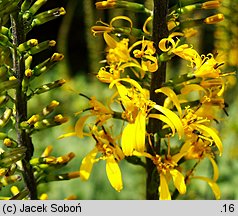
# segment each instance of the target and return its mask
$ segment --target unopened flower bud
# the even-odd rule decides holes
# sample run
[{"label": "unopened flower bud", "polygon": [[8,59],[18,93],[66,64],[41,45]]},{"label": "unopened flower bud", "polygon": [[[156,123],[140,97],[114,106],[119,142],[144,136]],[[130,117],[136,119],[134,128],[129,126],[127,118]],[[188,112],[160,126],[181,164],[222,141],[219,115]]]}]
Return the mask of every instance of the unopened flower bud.
[{"label": "unopened flower bud", "polygon": [[68,173],[69,179],[77,178],[80,177],[80,172],[78,171],[74,171],[76,172],[72,172]]},{"label": "unopened flower bud", "polygon": [[50,10],[46,11],[36,15],[32,22],[32,27],[43,24],[47,22],[55,19],[60,16],[65,15],[66,13],[65,9],[62,7],[58,8],[57,8]]},{"label": "unopened flower bud", "polygon": [[33,71],[30,69],[26,69],[25,71],[25,75],[28,79],[29,78],[33,75]]},{"label": "unopened flower bud", "polygon": [[14,163],[15,163],[20,160],[24,158],[25,156],[26,148],[23,146],[15,148],[14,148],[10,150],[6,151],[1,154],[0,165],[0,167],[9,167]]},{"label": "unopened flower bud", "polygon": [[53,149],[53,147],[51,146],[47,146],[41,156],[41,157],[45,157],[49,156]]},{"label": "unopened flower bud", "polygon": [[57,124],[62,124],[68,121],[68,118],[66,117],[64,117],[60,114],[56,115],[54,118],[54,122],[59,123]]},{"label": "unopened flower bud", "polygon": [[202,9],[215,9],[220,7],[221,5],[222,4],[218,1],[209,1],[202,3]]},{"label": "unopened flower bud", "polygon": [[215,24],[224,20],[224,15],[222,14],[217,14],[206,18],[205,20],[204,18],[204,23],[209,24]]},{"label": "unopened flower bud", "polygon": [[13,109],[7,108],[6,109],[0,119],[0,127],[4,127],[7,123],[9,120],[11,116],[13,111],[11,110]]},{"label": "unopened flower bud", "polygon": [[75,157],[75,154],[72,152],[71,152],[66,155],[61,156],[56,159],[56,162],[61,164],[66,163],[67,163]]},{"label": "unopened flower bud", "polygon": [[44,194],[41,194],[39,199],[42,200],[48,200],[48,195],[46,193],[42,193]]},{"label": "unopened flower bud", "polygon": [[24,0],[24,1],[21,5],[21,11],[25,11],[24,12],[28,10],[30,8],[32,1],[30,0]]},{"label": "unopened flower bud", "polygon": [[33,125],[37,122],[39,121],[40,117],[37,113],[36,115],[32,115],[27,121],[28,124]]},{"label": "unopened flower bud", "polygon": [[13,186],[12,186],[10,190],[11,190],[11,192],[14,196],[18,194],[20,192],[18,188],[19,187]]},{"label": "unopened flower bud", "polygon": [[46,116],[52,112],[59,104],[59,102],[55,100],[53,100],[49,105],[44,108],[43,107],[42,113],[45,117]]},{"label": "unopened flower bud", "polygon": [[29,12],[34,15],[47,1],[48,0],[36,0],[34,4],[29,8]]},{"label": "unopened flower bud", "polygon": [[5,95],[1,95],[0,98],[0,106],[4,105],[6,102],[7,104],[7,102],[9,99],[9,97]]},{"label": "unopened flower bud", "polygon": [[15,181],[20,181],[21,180],[21,176],[19,175],[12,175],[10,176],[4,176],[0,179],[0,183],[4,186],[6,186],[10,184],[17,182]]},{"label": "unopened flower bud", "polygon": [[16,80],[18,79],[14,76],[10,76],[9,79],[11,81]]},{"label": "unopened flower bud", "polygon": [[7,138],[5,138],[3,142],[5,146],[11,146],[12,142],[11,139]]},{"label": "unopened flower bud", "polygon": [[55,62],[63,60],[64,56],[63,54],[58,53],[54,53],[51,58],[50,61]]},{"label": "unopened flower bud", "polygon": [[26,51],[35,46],[38,45],[38,40],[36,39],[31,39],[19,45],[18,48],[19,51],[22,52]]},{"label": "unopened flower bud", "polygon": [[8,169],[4,168],[0,168],[0,177],[5,175],[6,174]]},{"label": "unopened flower bud", "polygon": [[29,54],[32,55],[36,54],[43,51],[47,49],[49,49],[49,47],[55,46],[56,42],[53,40],[46,40],[48,41],[44,41],[40,43],[35,46],[31,47],[28,51]]},{"label": "unopened flower bud", "polygon": [[5,46],[12,46],[12,43],[10,42],[8,37],[0,33],[0,45]]},{"label": "unopened flower bud", "polygon": [[96,2],[95,4],[97,9],[108,9],[113,8],[116,4],[116,0],[106,0],[108,1],[104,1]]},{"label": "unopened flower bud", "polygon": [[32,56],[28,56],[25,60],[25,69],[30,69],[30,68],[33,58]]},{"label": "unopened flower bud", "polygon": [[33,93],[34,94],[40,94],[50,91],[52,89],[62,86],[64,84],[65,84],[66,81],[63,79],[59,79],[61,80],[57,80],[53,82],[46,84],[37,88]]}]

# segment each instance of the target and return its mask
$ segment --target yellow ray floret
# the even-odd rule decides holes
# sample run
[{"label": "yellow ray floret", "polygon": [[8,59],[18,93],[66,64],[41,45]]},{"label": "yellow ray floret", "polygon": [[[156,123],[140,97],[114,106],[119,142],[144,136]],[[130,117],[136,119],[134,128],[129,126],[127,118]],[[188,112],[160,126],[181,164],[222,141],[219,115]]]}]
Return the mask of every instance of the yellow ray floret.
[{"label": "yellow ray floret", "polygon": [[122,177],[120,169],[118,164],[115,160],[113,155],[112,155],[108,157],[107,156],[106,163],[106,170],[107,176],[109,180],[109,181],[114,189],[119,192],[122,190],[123,186],[122,181]]},{"label": "yellow ray floret", "polygon": [[146,115],[141,112],[139,112],[136,118],[135,123],[129,123],[125,128],[122,133],[121,143],[122,149],[125,155],[127,156],[131,156],[133,152],[133,150],[135,150],[139,152],[144,152],[145,148],[145,144],[146,124]]},{"label": "yellow ray floret", "polygon": [[168,109],[162,106],[156,104],[156,105],[152,106],[156,109],[165,115],[174,125],[174,126],[176,129],[179,136],[179,140],[180,139],[183,137],[184,133],[184,131],[182,123],[180,119],[175,113]]},{"label": "yellow ray floret", "polygon": [[88,155],[86,155],[82,161],[80,168],[79,174],[80,172],[80,177],[81,179],[86,181],[90,177],[91,171],[93,166],[96,161],[95,158],[98,152],[98,150],[99,149],[95,148],[90,152],[89,151]]},{"label": "yellow ray floret", "polygon": [[179,100],[177,96],[173,90],[168,87],[163,87],[159,89],[156,89],[155,92],[158,93],[162,93],[166,95],[166,96],[170,98],[170,99],[174,104],[178,111],[180,117],[182,115],[182,111]]},{"label": "yellow ray floret", "polygon": [[200,176],[195,176],[191,178],[195,179],[199,179],[204,181],[208,183],[208,184],[212,190],[215,196],[215,197],[217,200],[220,199],[221,195],[220,189],[216,182],[206,177]]},{"label": "yellow ray floret", "polygon": [[196,127],[202,130],[206,133],[209,134],[217,147],[219,151],[221,157],[223,150],[223,148],[222,143],[219,137],[214,130],[214,129],[208,127],[204,125],[198,124],[196,124]]}]

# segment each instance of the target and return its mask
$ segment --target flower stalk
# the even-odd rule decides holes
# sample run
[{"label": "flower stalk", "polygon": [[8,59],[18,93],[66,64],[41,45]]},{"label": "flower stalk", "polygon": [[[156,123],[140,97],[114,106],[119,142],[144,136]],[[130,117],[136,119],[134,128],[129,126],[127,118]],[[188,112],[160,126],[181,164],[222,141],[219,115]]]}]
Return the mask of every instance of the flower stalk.
[{"label": "flower stalk", "polygon": [[[156,48],[157,56],[161,55],[162,51],[158,47],[159,41],[164,38],[168,37],[169,33],[167,23],[168,1],[160,0],[154,0],[154,7],[153,26],[152,39],[154,43]],[[158,98],[158,94],[154,90],[161,88],[164,83],[165,83],[166,79],[166,62],[159,62],[159,66],[156,72],[151,74],[150,95],[150,99],[155,102],[159,105],[163,104],[165,97],[161,94]],[[160,139],[157,139],[158,131],[160,131],[162,126],[160,121],[154,118],[150,118],[148,125],[148,132],[151,136],[152,146],[150,146],[147,141],[147,146],[148,152],[152,153],[152,151],[160,152]],[[158,199],[158,190],[159,182],[153,182],[153,173],[156,167],[150,159],[147,159],[147,185],[146,198],[150,200],[153,199]],[[153,189],[151,191],[151,184],[153,185]]]},{"label": "flower stalk", "polygon": [[37,199],[37,193],[36,184],[32,168],[29,162],[33,154],[34,149],[31,138],[24,129],[21,129],[20,124],[23,121],[27,120],[27,97],[25,92],[23,91],[22,84],[24,77],[25,71],[24,60],[18,56],[16,48],[25,41],[25,37],[23,21],[18,15],[17,13],[11,15],[11,20],[13,40],[14,47],[12,52],[13,62],[13,70],[15,71],[18,82],[18,86],[16,88],[16,100],[15,104],[16,108],[16,124],[17,140],[20,146],[25,146],[27,149],[25,158],[22,160],[23,170],[24,168],[23,176],[27,187],[29,191],[29,195],[31,199]]}]

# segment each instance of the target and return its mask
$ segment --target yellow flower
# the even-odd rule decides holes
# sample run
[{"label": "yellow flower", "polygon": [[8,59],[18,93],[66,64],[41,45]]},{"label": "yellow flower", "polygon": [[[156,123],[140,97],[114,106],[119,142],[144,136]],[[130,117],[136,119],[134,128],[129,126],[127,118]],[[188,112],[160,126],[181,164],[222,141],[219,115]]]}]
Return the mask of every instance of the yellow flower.
[{"label": "yellow flower", "polygon": [[[115,80],[120,78],[121,71],[122,73],[123,71],[124,70],[116,65],[109,65],[111,66],[101,67],[97,75],[97,78],[102,82],[106,83],[110,83]],[[108,69],[110,70],[107,70]]]},{"label": "yellow flower", "polygon": [[111,64],[126,62],[130,61],[130,57],[131,58],[129,53],[128,46],[129,39],[124,38],[120,41],[118,42],[111,36],[107,33],[105,31],[104,36],[104,38],[108,46],[107,54],[106,58],[108,63]]},{"label": "yellow flower", "polygon": [[[75,134],[81,138],[85,135],[83,131],[83,130],[85,123],[89,117],[96,116],[96,123],[97,121],[99,125],[101,125],[106,121],[112,117],[113,112],[111,109],[107,107],[97,100],[96,101],[96,97],[92,96],[94,97],[88,98],[89,100],[90,108],[85,110],[90,110],[91,114],[90,114],[83,116],[76,122],[75,127]],[[66,135],[67,137],[67,134]]]},{"label": "yellow flower", "polygon": [[210,52],[207,56],[203,55],[200,56],[197,51],[187,44],[183,44],[179,46],[179,42],[180,40],[175,41],[174,37],[183,36],[185,34],[177,32],[174,32],[167,38],[162,39],[159,43],[159,47],[163,52],[167,52],[168,54],[169,55],[174,54],[188,61],[190,61],[191,65],[191,66],[194,70],[195,71],[191,74],[197,77],[208,78],[217,78],[221,76],[221,72],[219,68],[224,63],[219,63]]},{"label": "yellow flower", "polygon": [[[171,196],[168,188],[168,184],[170,180],[170,177],[171,175],[174,185],[181,195],[186,193],[186,186],[184,177],[181,172],[180,172],[176,169],[178,160],[176,162],[173,158],[173,157],[169,159],[164,159],[164,161],[162,163],[160,156],[157,155],[153,160],[154,164],[157,166],[157,169],[160,174],[160,188],[159,186],[160,198],[162,200],[171,200]],[[175,155],[175,158],[177,158],[177,155]],[[179,155],[182,156],[182,155],[183,154]]]},{"label": "yellow flower", "polygon": [[115,190],[119,192],[121,191],[123,187],[122,180],[121,172],[118,164],[120,160],[124,159],[124,155],[122,151],[119,146],[115,143],[115,141],[108,132],[104,131],[106,129],[100,130],[95,126],[94,126],[91,131],[93,137],[96,141],[96,145],[94,149],[90,152],[86,156],[82,161],[80,168],[80,178],[83,180],[87,180],[90,176],[94,163],[95,163],[101,160],[105,160],[106,162],[106,172],[110,183]]},{"label": "yellow flower", "polygon": [[158,189],[158,191],[160,194],[160,200],[171,200],[171,196],[168,185],[172,176],[173,183],[175,187],[179,192],[181,194],[185,194],[186,192],[186,188],[185,179],[183,175],[178,169],[179,168],[177,163],[184,155],[184,153],[179,153],[175,155],[171,156],[170,155],[166,158],[162,159],[163,158],[159,155],[152,156],[151,154],[145,152],[143,153],[135,151],[134,150],[133,155],[138,156],[144,156],[152,160],[155,165],[156,165],[160,178],[160,185]]},{"label": "yellow flower", "polygon": [[217,181],[217,180],[219,176],[219,172],[218,167],[215,160],[214,159],[214,154],[210,145],[210,142],[205,140],[205,141],[201,139],[198,140],[188,139],[183,145],[180,150],[181,153],[186,155],[184,155],[184,156],[186,160],[194,159],[198,159],[201,160],[205,158],[208,158],[210,161],[212,165],[213,169],[213,181]]},{"label": "yellow flower", "polygon": [[[141,58],[141,66],[143,71],[155,72],[158,68],[158,62],[156,57],[152,55],[154,55],[156,51],[156,50],[152,41],[146,40],[142,39],[144,40],[138,41],[132,45],[129,49],[129,51],[133,51],[133,54],[135,58]],[[139,49],[132,50],[139,45],[141,44],[141,48],[139,51]],[[144,73],[142,76],[143,79],[144,75]]]},{"label": "yellow flower", "polygon": [[[224,99],[222,96],[224,92],[225,88],[225,83],[221,76],[220,78],[203,80],[198,84],[188,84],[183,87],[180,91],[182,96],[186,96],[188,99],[191,95],[192,101],[200,101],[200,106],[197,110],[196,113],[198,116],[212,120],[218,121],[217,116],[217,112],[220,110],[224,110],[225,114],[226,112],[225,107],[226,107]],[[197,97],[196,97],[194,93],[196,93]]]},{"label": "yellow flower", "polygon": [[221,76],[222,74],[220,69],[218,68],[224,63],[218,63],[220,62],[216,61],[214,57],[211,53],[207,55],[208,56],[202,55],[200,56],[197,52],[197,51],[190,47],[186,44],[184,44],[172,50],[173,53],[186,60],[191,62],[191,66],[194,70],[192,74],[197,77],[208,78],[217,78]]},{"label": "yellow flower", "polygon": [[[120,79],[113,81],[108,88],[112,88],[115,84],[119,95],[118,99],[123,106],[124,110],[121,117],[125,119],[129,122],[124,129],[122,133],[121,144],[123,152],[127,156],[131,156],[133,151],[136,150],[140,152],[144,152],[145,150],[146,123],[147,113],[149,112],[152,102],[148,99],[148,95],[144,89],[134,80],[127,78]],[[129,88],[120,83],[125,82],[132,86]]]},{"label": "yellow flower", "polygon": [[214,129],[208,126],[205,125],[211,122],[207,119],[197,115],[195,111],[187,107],[185,111],[185,113],[181,120],[183,124],[185,134],[188,138],[192,138],[194,140],[199,138],[205,140],[209,141],[211,146],[214,143],[218,149],[219,150],[219,154],[221,155],[223,151],[223,148],[222,143],[219,137]]},{"label": "yellow flower", "polygon": [[[122,118],[126,119],[129,123],[134,123],[138,114],[140,110],[144,113],[144,115],[149,112],[151,105],[155,104],[147,98],[149,97],[147,90],[143,89],[135,80],[128,78],[122,78],[120,79],[114,80],[109,86],[109,88],[111,88],[115,85],[117,89],[119,96],[118,101],[123,105],[124,111],[122,117]],[[130,85],[132,86],[130,88],[125,86],[126,85],[121,84],[121,82],[124,82]]]},{"label": "yellow flower", "polygon": [[[138,77],[143,78],[146,71],[153,72],[157,71],[158,67],[158,62],[156,56],[154,56],[156,51],[155,47],[153,46],[153,42],[148,40],[143,40],[135,42],[131,47],[128,47],[129,42],[129,38],[124,38],[118,41],[109,34],[114,30],[113,22],[120,19],[128,21],[130,24],[130,28],[132,28],[132,23],[131,19],[125,16],[117,16],[111,20],[109,25],[100,21],[98,21],[104,25],[102,26],[95,26],[91,29],[95,35],[99,33],[103,33],[104,39],[107,45],[107,50],[106,60],[109,65],[110,69],[108,72],[104,67],[100,69],[97,77],[103,82],[110,83],[113,79],[120,78],[120,74],[123,72],[125,68],[130,68],[134,73]],[[133,52],[135,58],[131,57],[130,52]],[[133,49],[138,46],[141,45],[141,49]],[[136,59],[141,58],[140,62]]]}]

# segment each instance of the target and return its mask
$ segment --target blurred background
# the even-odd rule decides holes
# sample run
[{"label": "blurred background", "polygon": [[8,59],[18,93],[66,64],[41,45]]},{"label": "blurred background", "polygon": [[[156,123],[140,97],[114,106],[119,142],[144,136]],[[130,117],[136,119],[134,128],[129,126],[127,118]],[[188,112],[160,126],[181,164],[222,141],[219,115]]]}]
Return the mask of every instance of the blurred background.
[{"label": "blurred background", "polygon": [[[51,145],[54,147],[53,154],[58,156],[72,151],[76,154],[76,158],[65,168],[65,172],[78,170],[82,159],[94,146],[94,142],[90,138],[81,139],[74,137],[57,140],[60,135],[73,131],[74,125],[78,118],[75,113],[87,107],[87,100],[77,95],[79,92],[85,94],[90,97],[94,95],[101,101],[105,102],[110,94],[107,87],[96,80],[95,75],[100,67],[100,61],[104,59],[104,43],[101,36],[94,37],[91,32],[90,28],[100,19],[108,24],[113,16],[120,15],[124,15],[128,16],[132,19],[135,26],[141,27],[147,17],[119,9],[100,11],[96,11],[95,6],[96,1],[90,0],[62,0],[60,1],[50,0],[41,10],[45,10],[63,6],[67,12],[65,16],[47,23],[32,30],[27,37],[32,38],[36,38],[40,41],[52,39],[57,41],[56,51],[64,53],[65,59],[45,75],[38,79],[37,82],[45,83],[58,79],[63,78],[67,80],[67,84],[61,88],[35,97],[30,103],[32,114],[36,113],[45,105],[54,99],[62,103],[59,112],[64,113],[70,118],[70,122],[61,126],[40,132],[33,136],[33,142],[35,146],[35,156],[39,156],[43,151],[46,146]],[[75,195],[79,199],[145,199],[145,173],[143,168],[129,164],[123,161],[120,164],[123,176],[124,188],[120,193],[116,192],[110,185],[107,178],[105,170],[105,163],[102,161],[94,166],[91,177],[87,182],[83,182],[79,179],[60,182],[52,182],[48,184],[42,184],[39,188],[40,193],[47,193],[50,199],[63,199],[71,195]],[[223,0],[221,8],[215,12],[225,14],[225,20],[217,25],[204,25],[197,28],[199,34],[191,41],[201,54],[205,54],[217,51],[225,60],[225,64],[222,68],[223,71],[237,71],[238,61],[238,0]],[[227,109],[229,116],[221,116],[220,122],[217,126],[221,130],[224,149],[224,155],[217,160],[220,168],[220,177],[218,181],[222,194],[221,199],[238,199],[238,190],[236,190],[238,182],[238,141],[238,88],[234,86],[227,91],[225,98],[226,102],[229,106]],[[194,180],[188,187],[188,193],[184,196],[178,198],[180,199],[214,199],[213,195],[208,185],[199,181]],[[169,67],[170,74],[176,74],[178,70],[181,71],[187,70],[187,67],[183,67],[178,60]],[[200,166],[200,171],[207,177],[211,172],[212,168],[207,160]],[[194,17],[205,17],[215,13],[214,11],[199,12],[188,15]],[[51,55],[55,50],[50,50],[38,56],[37,61],[40,61]],[[151,9],[151,0],[137,0],[138,3],[144,3]],[[169,4],[173,4],[172,0]]]}]

